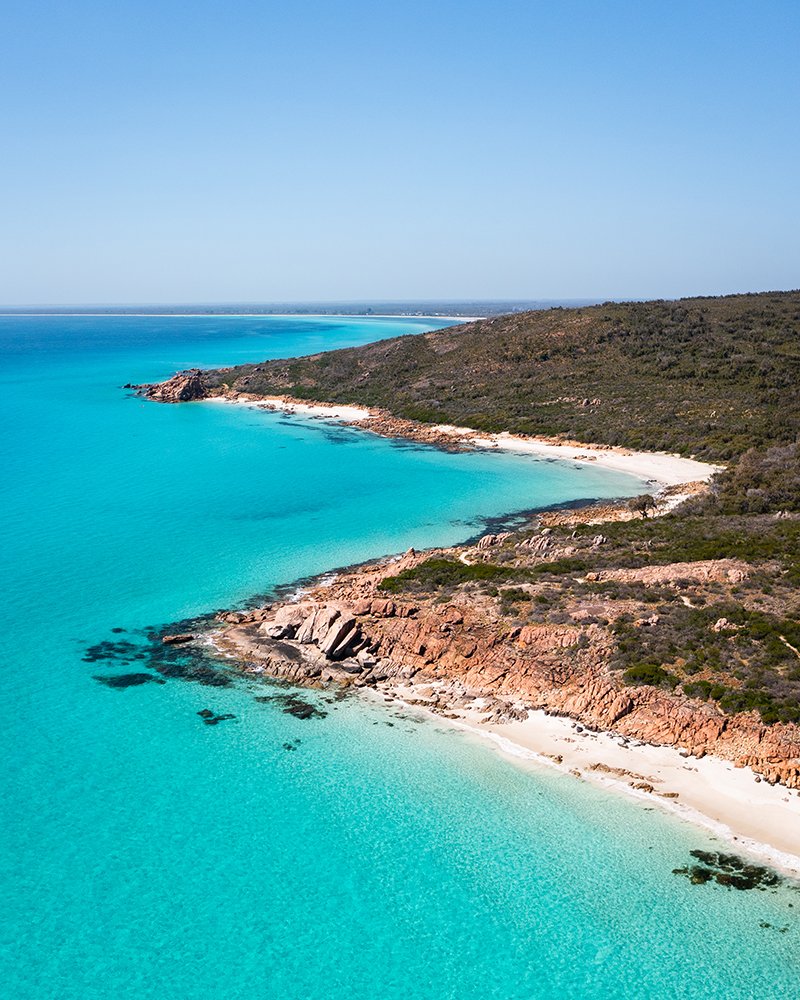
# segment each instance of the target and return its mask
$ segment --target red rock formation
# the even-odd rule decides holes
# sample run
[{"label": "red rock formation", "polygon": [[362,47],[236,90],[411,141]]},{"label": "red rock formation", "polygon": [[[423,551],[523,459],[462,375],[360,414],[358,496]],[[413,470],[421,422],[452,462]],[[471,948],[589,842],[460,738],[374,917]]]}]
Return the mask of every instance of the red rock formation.
[{"label": "red rock formation", "polygon": [[740,560],[730,559],[704,560],[703,561],[675,563],[659,566],[647,566],[634,569],[613,569],[587,575],[587,579],[603,581],[610,580],[629,583],[642,583],[646,585],[662,585],[684,580],[696,583],[715,581],[737,584],[748,578],[750,570],[748,565]]},{"label": "red rock formation", "polygon": [[189,401],[207,398],[209,394],[202,370],[193,369],[175,375],[165,382],[144,387],[146,397],[155,401],[172,403]]},{"label": "red rock formation", "polygon": [[[597,624],[529,625],[511,629],[480,595],[458,593],[449,604],[423,598],[414,604],[387,599],[376,589],[380,579],[427,557],[409,553],[400,560],[380,566],[362,566],[302,596],[302,601],[249,613],[222,633],[222,637],[252,668],[303,683],[337,680],[361,686],[409,681],[436,685],[433,708],[447,712],[480,698],[489,703],[491,719],[523,718],[528,709],[537,708],[573,718],[594,729],[615,731],[636,740],[682,748],[697,756],[712,754],[751,768],[767,780],[800,789],[800,726],[789,724],[764,725],[755,713],[724,715],[717,706],[653,687],[629,687],[608,667],[615,642],[610,630]],[[725,574],[731,567],[725,563],[712,568]],[[704,579],[710,567],[697,570]]]}]

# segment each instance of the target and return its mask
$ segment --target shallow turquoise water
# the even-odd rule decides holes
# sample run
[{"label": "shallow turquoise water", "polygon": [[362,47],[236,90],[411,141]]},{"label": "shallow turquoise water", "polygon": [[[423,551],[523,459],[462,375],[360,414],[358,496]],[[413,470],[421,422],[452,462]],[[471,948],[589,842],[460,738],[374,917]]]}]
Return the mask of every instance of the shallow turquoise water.
[{"label": "shallow turquoise water", "polygon": [[[0,638],[4,692],[0,910],[3,993],[14,998],[292,998],[797,997],[800,893],[744,893],[691,885],[670,873],[709,839],[683,824],[552,773],[517,769],[471,738],[356,700],[324,705],[328,717],[301,722],[254,698],[265,691],[246,682],[223,690],[180,681],[113,691],[91,679],[109,667],[83,662],[85,646],[239,601],[305,575],[386,552],[457,540],[481,530],[482,518],[556,501],[636,492],[641,484],[594,469],[495,455],[451,455],[393,443],[326,424],[207,404],[173,407],[144,403],[117,386],[164,377],[177,368],[299,354],[427,328],[422,321],[154,317],[72,318],[0,318],[0,567],[5,615]],[[215,727],[205,727],[195,713],[206,707],[238,717]]]}]

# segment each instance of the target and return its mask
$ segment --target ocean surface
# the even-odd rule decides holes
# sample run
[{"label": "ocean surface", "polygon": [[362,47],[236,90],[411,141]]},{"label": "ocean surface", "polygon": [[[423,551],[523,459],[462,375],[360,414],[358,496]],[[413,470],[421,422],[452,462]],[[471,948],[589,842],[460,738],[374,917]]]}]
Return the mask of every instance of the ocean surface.
[{"label": "ocean surface", "polygon": [[[480,739],[367,699],[308,694],[325,715],[301,721],[267,698],[277,689],[241,679],[220,688],[172,674],[163,682],[117,689],[95,679],[148,668],[149,635],[169,623],[239,604],[310,574],[405,548],[451,543],[479,533],[493,517],[560,501],[641,493],[641,482],[597,468],[493,454],[453,455],[378,438],[325,422],[209,404],[167,406],[144,402],[119,386],[164,378],[180,367],[221,365],[308,353],[441,326],[441,321],[262,317],[27,317],[0,317],[0,667],[2,671],[0,849],[0,989],[12,1000],[329,1000],[590,998],[778,999],[800,995],[800,892],[789,886],[762,893],[693,885],[672,871],[690,861],[689,850],[721,845],[683,822],[551,771],[513,765]],[[235,717],[209,727],[197,713],[205,709]]]}]

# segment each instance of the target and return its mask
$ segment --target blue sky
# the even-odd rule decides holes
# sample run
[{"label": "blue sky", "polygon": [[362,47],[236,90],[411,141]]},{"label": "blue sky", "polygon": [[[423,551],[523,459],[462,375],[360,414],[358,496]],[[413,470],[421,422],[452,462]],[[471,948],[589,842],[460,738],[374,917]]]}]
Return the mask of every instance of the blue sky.
[{"label": "blue sky", "polygon": [[333,299],[651,297],[800,287],[800,2],[776,0],[473,2],[208,2],[15,2],[0,7],[0,303],[210,302]]}]

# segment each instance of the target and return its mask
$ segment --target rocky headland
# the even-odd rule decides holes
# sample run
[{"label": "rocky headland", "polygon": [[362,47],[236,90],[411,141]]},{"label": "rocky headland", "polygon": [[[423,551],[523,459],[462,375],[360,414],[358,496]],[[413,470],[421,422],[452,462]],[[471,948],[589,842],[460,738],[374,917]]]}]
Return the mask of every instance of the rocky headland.
[{"label": "rocky headland", "polygon": [[[564,622],[516,624],[504,606],[503,588],[495,595],[468,585],[394,597],[396,579],[436,559],[476,568],[498,565],[490,556],[501,552],[518,568],[533,568],[563,557],[568,548],[551,539],[546,528],[524,537],[509,533],[485,536],[476,545],[424,553],[410,551],[400,558],[363,566],[323,580],[289,599],[257,609],[222,613],[215,645],[241,661],[245,670],[305,685],[337,684],[402,694],[404,700],[452,718],[477,716],[487,723],[524,719],[536,709],[634,740],[679,748],[697,759],[711,754],[752,770],[768,782],[800,789],[800,727],[794,724],[765,725],[755,712],[727,715],[715,705],[651,686],[626,684],[612,663],[617,640],[608,625],[616,617],[633,614],[635,629],[652,629],[658,619],[646,601],[597,599],[573,603]],[[632,570],[620,569],[585,575],[590,581],[617,580],[649,587],[676,584],[737,586],[750,571],[741,561],[721,559]],[[530,585],[526,598],[535,599],[536,585]]]}]

